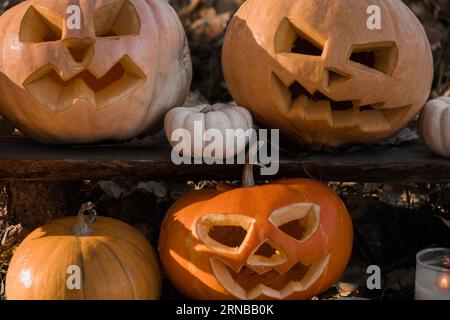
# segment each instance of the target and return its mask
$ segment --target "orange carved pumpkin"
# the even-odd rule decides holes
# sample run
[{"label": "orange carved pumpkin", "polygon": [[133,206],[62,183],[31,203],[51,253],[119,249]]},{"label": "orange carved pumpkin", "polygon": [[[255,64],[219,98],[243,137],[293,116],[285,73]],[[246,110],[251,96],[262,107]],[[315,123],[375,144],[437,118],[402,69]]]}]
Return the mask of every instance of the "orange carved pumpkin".
[{"label": "orange carved pumpkin", "polygon": [[[175,12],[165,0],[80,0],[75,2],[67,0],[28,0],[7,11],[0,19],[2,34],[0,38],[0,112],[23,132],[40,141],[51,143],[89,143],[104,140],[126,140],[162,129],[164,114],[173,107],[181,105],[187,96],[192,75],[192,70],[189,51],[184,31]],[[80,21],[80,29],[76,25],[76,21]]]},{"label": "orange carved pumpkin", "polygon": [[124,223],[110,218],[98,217],[92,224],[83,213],[84,209],[91,210],[91,206],[82,209],[79,216],[66,218],[54,221],[34,231],[24,240],[15,253],[9,267],[6,282],[6,294],[8,299],[13,300],[151,300],[159,298],[161,286],[161,276],[156,254],[145,238],[136,230]]},{"label": "orange carved pumpkin", "polygon": [[[293,140],[319,148],[323,146],[336,147],[357,143],[375,143],[395,134],[417,115],[429,96],[433,75],[432,53],[424,29],[409,8],[399,0],[360,0],[356,1],[340,0],[327,1],[323,0],[247,0],[230,23],[225,40],[223,52],[223,67],[227,84],[232,95],[238,104],[249,109],[262,124],[272,128],[278,128]],[[381,9],[381,29],[370,30],[368,9],[374,5]]]},{"label": "orange carved pumpkin", "polygon": [[308,299],[328,289],[343,273],[351,254],[353,233],[351,220],[345,206],[336,194],[323,184],[310,180],[287,180],[276,183],[254,187],[242,188],[220,185],[216,189],[197,191],[187,195],[176,203],[169,211],[162,226],[159,252],[164,269],[172,283],[187,297],[195,299]]}]

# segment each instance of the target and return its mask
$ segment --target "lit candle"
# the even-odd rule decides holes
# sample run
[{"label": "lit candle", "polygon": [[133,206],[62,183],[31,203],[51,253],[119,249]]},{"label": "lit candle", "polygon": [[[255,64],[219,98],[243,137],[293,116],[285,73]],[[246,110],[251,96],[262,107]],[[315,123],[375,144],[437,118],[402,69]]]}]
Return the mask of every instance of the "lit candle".
[{"label": "lit candle", "polygon": [[449,281],[447,276],[445,275],[443,275],[440,280],[439,283],[439,288],[444,291],[448,291],[449,287]]},{"label": "lit candle", "polygon": [[435,249],[428,249],[420,252],[417,256],[416,283],[416,300],[450,300],[450,249],[439,248]]}]

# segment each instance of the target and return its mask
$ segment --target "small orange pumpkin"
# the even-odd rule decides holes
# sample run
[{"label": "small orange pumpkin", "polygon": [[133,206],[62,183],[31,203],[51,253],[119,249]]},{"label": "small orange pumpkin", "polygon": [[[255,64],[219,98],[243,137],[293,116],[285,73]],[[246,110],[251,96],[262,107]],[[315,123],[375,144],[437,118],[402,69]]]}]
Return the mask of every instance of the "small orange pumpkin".
[{"label": "small orange pumpkin", "polygon": [[251,187],[237,188],[220,184],[216,189],[196,191],[179,200],[169,211],[162,226],[159,251],[164,269],[171,281],[181,293],[192,299],[308,299],[326,290],[341,277],[351,255],[353,234],[352,223],[346,208],[338,196],[327,187],[317,181],[297,179],[282,181],[276,183],[254,187],[248,166],[244,185]]},{"label": "small orange pumpkin", "polygon": [[[160,295],[161,283],[160,271],[156,255],[153,249],[147,241],[139,232],[123,222],[105,217],[97,217],[94,223],[89,223],[83,213],[93,207],[89,205],[80,211],[79,216],[66,218],[54,221],[34,231],[24,240],[15,253],[9,267],[6,282],[6,295],[9,300],[151,300],[158,299]],[[71,275],[75,277],[79,275],[81,279],[71,278]]]}]

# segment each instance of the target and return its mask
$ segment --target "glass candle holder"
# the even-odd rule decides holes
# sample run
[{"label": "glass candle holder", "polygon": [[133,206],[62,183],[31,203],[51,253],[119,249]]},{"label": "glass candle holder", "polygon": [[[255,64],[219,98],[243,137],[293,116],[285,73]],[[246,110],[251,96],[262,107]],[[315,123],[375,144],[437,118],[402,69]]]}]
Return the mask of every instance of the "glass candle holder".
[{"label": "glass candle holder", "polygon": [[442,248],[436,248],[434,249],[427,249],[422,251],[417,254],[416,283],[416,287],[415,296],[416,300],[450,300],[450,249]]}]

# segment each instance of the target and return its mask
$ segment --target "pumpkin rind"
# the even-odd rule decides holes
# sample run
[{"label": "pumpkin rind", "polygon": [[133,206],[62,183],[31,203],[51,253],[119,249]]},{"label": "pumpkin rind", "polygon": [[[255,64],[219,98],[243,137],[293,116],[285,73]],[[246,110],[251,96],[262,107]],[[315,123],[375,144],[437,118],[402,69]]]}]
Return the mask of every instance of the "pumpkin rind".
[{"label": "pumpkin rind", "polygon": [[421,114],[419,124],[419,131],[423,141],[428,148],[438,155],[450,158],[450,97],[442,97],[429,101],[426,105]]},{"label": "pumpkin rind", "polygon": [[[352,223],[345,206],[336,194],[320,183],[314,181],[298,179],[285,181],[251,188],[233,188],[229,186],[219,186],[214,190],[200,190],[187,195],[172,206],[165,219],[162,226],[159,245],[159,254],[165,271],[172,283],[182,293],[192,299],[218,300],[249,299],[307,299],[328,289],[342,274],[351,255],[353,234]],[[250,266],[261,273],[270,272],[275,276],[287,274],[300,262],[313,265],[318,261],[326,261],[326,267],[305,290],[285,294],[275,293],[271,294],[269,289],[260,294],[232,293],[224,287],[213,268],[217,268],[217,261],[239,275],[239,271]],[[309,238],[301,242],[284,233],[269,220],[270,216],[278,209],[289,206],[296,203],[312,203],[320,206],[320,223]],[[204,224],[204,218],[214,225],[232,223],[248,229],[246,236],[238,250],[220,250],[204,240],[204,233],[199,226]],[[266,241],[279,248],[281,255],[267,265],[256,266],[254,257],[256,250]],[[259,278],[250,271],[250,275],[242,276],[240,281],[254,281],[247,279]],[[273,283],[275,287],[284,283]],[[231,240],[236,240],[236,235]]]},{"label": "pumpkin rind", "polygon": [[[192,69],[188,45],[184,30],[175,12],[165,0],[97,0],[81,0],[77,2],[81,10],[81,30],[69,29],[66,24],[67,10],[73,1],[28,0],[12,8],[0,17],[0,28],[2,32],[0,39],[0,111],[7,119],[30,137],[46,143],[63,144],[91,143],[107,140],[125,141],[141,135],[156,132],[162,128],[164,115],[173,107],[182,104],[187,96],[192,76]],[[43,15],[60,22],[61,35],[47,41],[39,39],[37,33],[42,27],[36,17]],[[114,26],[118,34],[97,34],[101,25],[109,23],[108,16],[118,11],[108,9],[116,6],[126,6],[120,19],[121,27]]]},{"label": "pumpkin rind", "polygon": [[[161,278],[157,258],[153,249],[144,237],[136,230],[124,223],[110,218],[98,217],[95,223],[91,225],[92,233],[86,236],[74,236],[72,231],[78,218],[70,217],[52,222],[34,231],[24,240],[15,253],[9,267],[6,282],[6,295],[9,300],[154,300],[159,298],[161,287]],[[69,275],[67,271],[70,266],[78,266],[82,273],[81,290],[72,290],[68,288],[67,283]]]},{"label": "pumpkin rind", "polygon": [[[418,20],[402,1],[364,0],[355,1],[339,0],[332,1],[320,0],[269,0],[265,1],[249,0],[244,3],[231,22],[225,37],[222,62],[227,85],[236,103],[249,109],[257,121],[266,127],[280,129],[285,136],[300,144],[307,144],[314,148],[330,147],[335,148],[358,143],[377,143],[395,134],[419,113],[429,95],[433,77],[433,63],[431,49],[423,28]],[[381,10],[382,30],[368,30],[367,23],[369,17],[367,7],[377,5]]]}]

